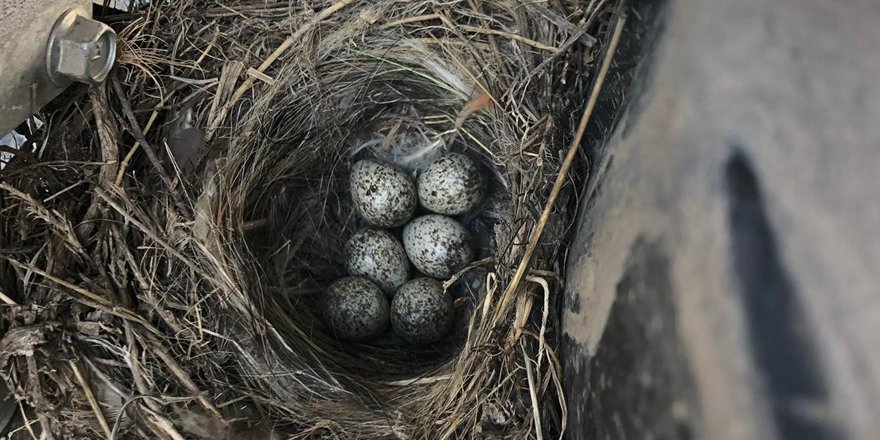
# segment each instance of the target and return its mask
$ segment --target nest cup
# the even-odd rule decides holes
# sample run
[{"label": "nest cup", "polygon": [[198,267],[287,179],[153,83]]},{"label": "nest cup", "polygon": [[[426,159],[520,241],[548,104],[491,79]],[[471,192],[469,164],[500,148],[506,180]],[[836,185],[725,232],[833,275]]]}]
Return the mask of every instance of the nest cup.
[{"label": "nest cup", "polygon": [[[157,3],[136,14],[110,20],[121,36],[120,70],[87,100],[112,112],[90,116],[98,135],[81,137],[101,159],[124,159],[115,169],[89,176],[76,208],[59,211],[70,219],[39,226],[66,245],[51,248],[55,255],[77,254],[80,262],[52,279],[52,288],[64,292],[83,322],[94,318],[95,303],[79,301],[83,293],[56,278],[83,279],[104,273],[124,310],[99,316],[106,330],[80,337],[64,352],[82,361],[105,408],[122,399],[109,422],[83,389],[48,394],[9,372],[28,368],[22,357],[3,361],[9,384],[33,401],[47,399],[67,410],[53,413],[49,428],[75,433],[100,433],[101,425],[136,436],[223,438],[242,435],[305,438],[528,438],[562,434],[566,419],[556,348],[556,300],[561,292],[560,272],[574,185],[584,174],[562,175],[569,184],[551,198],[585,100],[598,45],[591,34],[604,39],[615,2],[553,2],[558,8],[523,2],[348,1],[275,5],[241,0],[225,8],[212,8],[205,2]],[[336,339],[321,319],[320,292],[344,274],[344,242],[362,225],[354,214],[348,187],[349,168],[356,159],[369,157],[396,164],[414,175],[445,152],[461,152],[479,161],[490,183],[490,195],[478,209],[459,218],[475,237],[479,260],[445,282],[458,299],[456,331],[441,343],[415,348],[390,338],[364,343],[345,343]],[[184,111],[190,111],[204,141],[193,167],[178,164],[166,129],[146,130],[158,119],[171,123]],[[64,224],[80,224],[87,202],[98,206],[73,245]],[[29,249],[13,259],[44,267],[52,256]],[[33,209],[33,200],[6,191],[21,213]],[[132,397],[162,389],[162,403]],[[538,216],[549,205],[556,214],[542,224]],[[31,303],[50,308],[48,297],[31,297]],[[187,31],[195,31],[190,39],[161,39]],[[107,146],[115,142],[124,146],[116,158]],[[78,377],[67,365],[56,374]],[[62,338],[55,326],[43,338]],[[521,266],[529,269],[521,280],[514,275]]]},{"label": "nest cup", "polygon": [[[230,212],[240,209],[241,227],[251,219],[267,219],[265,228],[246,235],[239,246],[253,253],[261,279],[271,282],[252,292],[251,300],[267,304],[263,316],[279,329],[294,327],[316,330],[333,339],[315,311],[319,310],[320,290],[343,275],[345,242],[355,231],[367,225],[353,213],[349,185],[349,165],[362,158],[380,159],[415,174],[447,151],[465,152],[482,163],[486,175],[497,176],[491,194],[480,208],[459,218],[471,227],[482,258],[494,257],[494,227],[503,217],[507,196],[499,167],[488,156],[498,151],[481,151],[479,145],[497,145],[504,140],[492,128],[492,119],[479,114],[462,124],[472,138],[469,143],[451,127],[475,88],[451,66],[443,64],[426,45],[403,47],[389,40],[387,44],[339,55],[326,64],[318,64],[310,74],[320,80],[283,84],[270,90],[254,106],[255,117],[251,136],[235,139],[225,168],[218,171],[229,188],[248,195],[241,205],[230,205]],[[449,359],[461,348],[462,338],[450,337],[443,343],[425,347],[407,347],[392,338],[368,344],[327,344],[341,365],[350,365],[346,372],[362,371],[366,380],[398,380],[421,376]],[[460,274],[472,283],[449,283],[449,291],[473,304],[478,300],[486,269],[477,265]],[[279,78],[301,78],[298,66],[290,66],[290,71],[281,71]],[[313,309],[309,314],[298,313],[304,306]],[[413,61],[421,59],[431,61],[427,66]],[[291,328],[283,334],[297,335]]]}]

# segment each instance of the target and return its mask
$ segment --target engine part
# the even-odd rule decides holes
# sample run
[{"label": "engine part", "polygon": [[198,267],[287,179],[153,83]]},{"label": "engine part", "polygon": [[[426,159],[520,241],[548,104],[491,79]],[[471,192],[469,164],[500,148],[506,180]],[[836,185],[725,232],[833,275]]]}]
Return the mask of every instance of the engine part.
[{"label": "engine part", "polygon": [[0,0],[0,63],[3,67],[0,71],[0,134],[7,133],[54,98],[75,81],[89,83],[99,82],[106,78],[115,60],[116,36],[112,29],[101,23],[91,19],[92,2],[88,0]]},{"label": "engine part", "polygon": [[65,13],[54,28],[50,37],[48,47],[47,65],[50,76],[55,83],[63,85],[66,81],[72,81],[84,83],[97,83],[103,81],[107,77],[115,59],[116,40],[114,31],[104,24],[84,16],[76,10],[70,10]]}]

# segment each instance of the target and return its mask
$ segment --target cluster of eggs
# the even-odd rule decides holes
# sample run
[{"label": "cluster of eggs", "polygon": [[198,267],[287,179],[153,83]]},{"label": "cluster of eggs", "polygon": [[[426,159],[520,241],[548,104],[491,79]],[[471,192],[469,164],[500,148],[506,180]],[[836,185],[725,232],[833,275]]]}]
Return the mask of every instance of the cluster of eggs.
[{"label": "cluster of eggs", "polygon": [[[393,331],[407,341],[414,344],[432,343],[442,339],[451,327],[454,315],[452,299],[439,280],[447,279],[473,261],[475,255],[470,234],[466,228],[453,217],[472,211],[479,205],[486,193],[487,183],[479,165],[467,155],[450,153],[439,157],[419,175],[417,182],[404,171],[393,165],[373,160],[360,160],[352,166],[350,180],[352,197],[356,213],[371,226],[356,232],[346,243],[346,269],[349,276],[336,281],[325,291],[325,309],[328,323],[338,337],[345,340],[364,341],[382,335],[390,321]],[[389,229],[403,226],[401,242]],[[413,218],[418,204],[430,213]],[[411,279],[411,266],[422,275]]]}]

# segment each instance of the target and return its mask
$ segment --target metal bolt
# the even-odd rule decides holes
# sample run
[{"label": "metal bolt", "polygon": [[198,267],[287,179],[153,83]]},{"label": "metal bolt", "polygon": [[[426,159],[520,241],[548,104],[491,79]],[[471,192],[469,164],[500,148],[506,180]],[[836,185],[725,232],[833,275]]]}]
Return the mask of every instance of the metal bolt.
[{"label": "metal bolt", "polygon": [[53,29],[49,39],[47,55],[47,66],[49,75],[56,84],[64,85],[72,81],[90,84],[98,83],[106,79],[115,61],[116,51],[116,34],[111,28],[102,23],[87,17],[75,10],[69,10],[63,14]]}]

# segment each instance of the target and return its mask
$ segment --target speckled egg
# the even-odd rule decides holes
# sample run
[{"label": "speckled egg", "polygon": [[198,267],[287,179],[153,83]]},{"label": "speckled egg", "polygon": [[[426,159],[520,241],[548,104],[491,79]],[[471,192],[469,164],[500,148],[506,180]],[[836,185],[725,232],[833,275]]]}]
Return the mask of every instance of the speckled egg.
[{"label": "speckled egg", "polygon": [[430,278],[419,278],[408,282],[400,288],[392,301],[391,308],[391,321],[392,329],[405,340],[414,344],[426,344],[436,342],[443,338],[449,331],[454,317],[453,300],[449,294],[445,292],[440,282]]},{"label": "speckled egg", "polygon": [[387,228],[401,226],[412,217],[417,203],[417,194],[415,184],[412,178],[403,171],[391,165],[371,160],[362,160],[355,163],[351,168],[350,182],[353,201],[357,212],[365,220],[372,225]]},{"label": "speckled egg", "polygon": [[483,173],[478,163],[466,155],[455,153],[449,153],[434,161],[420,176],[418,180],[418,194],[419,202],[427,209],[436,213],[448,215],[459,215],[474,209],[486,195],[487,183]]},{"label": "speckled egg", "polygon": [[409,279],[409,263],[403,246],[400,241],[387,231],[373,228],[367,228],[356,233],[349,239],[346,245],[346,263],[348,274],[365,277],[376,283],[388,296],[392,296],[396,290]]},{"label": "speckled egg", "polygon": [[413,220],[403,229],[403,242],[405,250],[414,267],[425,275],[435,278],[445,279],[462,269],[474,259],[474,253],[470,233],[457,221],[449,217],[431,214],[419,217]]},{"label": "speckled egg", "polygon": [[389,305],[385,295],[376,284],[363,277],[346,277],[335,282],[325,291],[325,316],[336,337],[343,340],[354,341],[363,341],[371,339],[382,334],[387,326],[389,318]]}]

